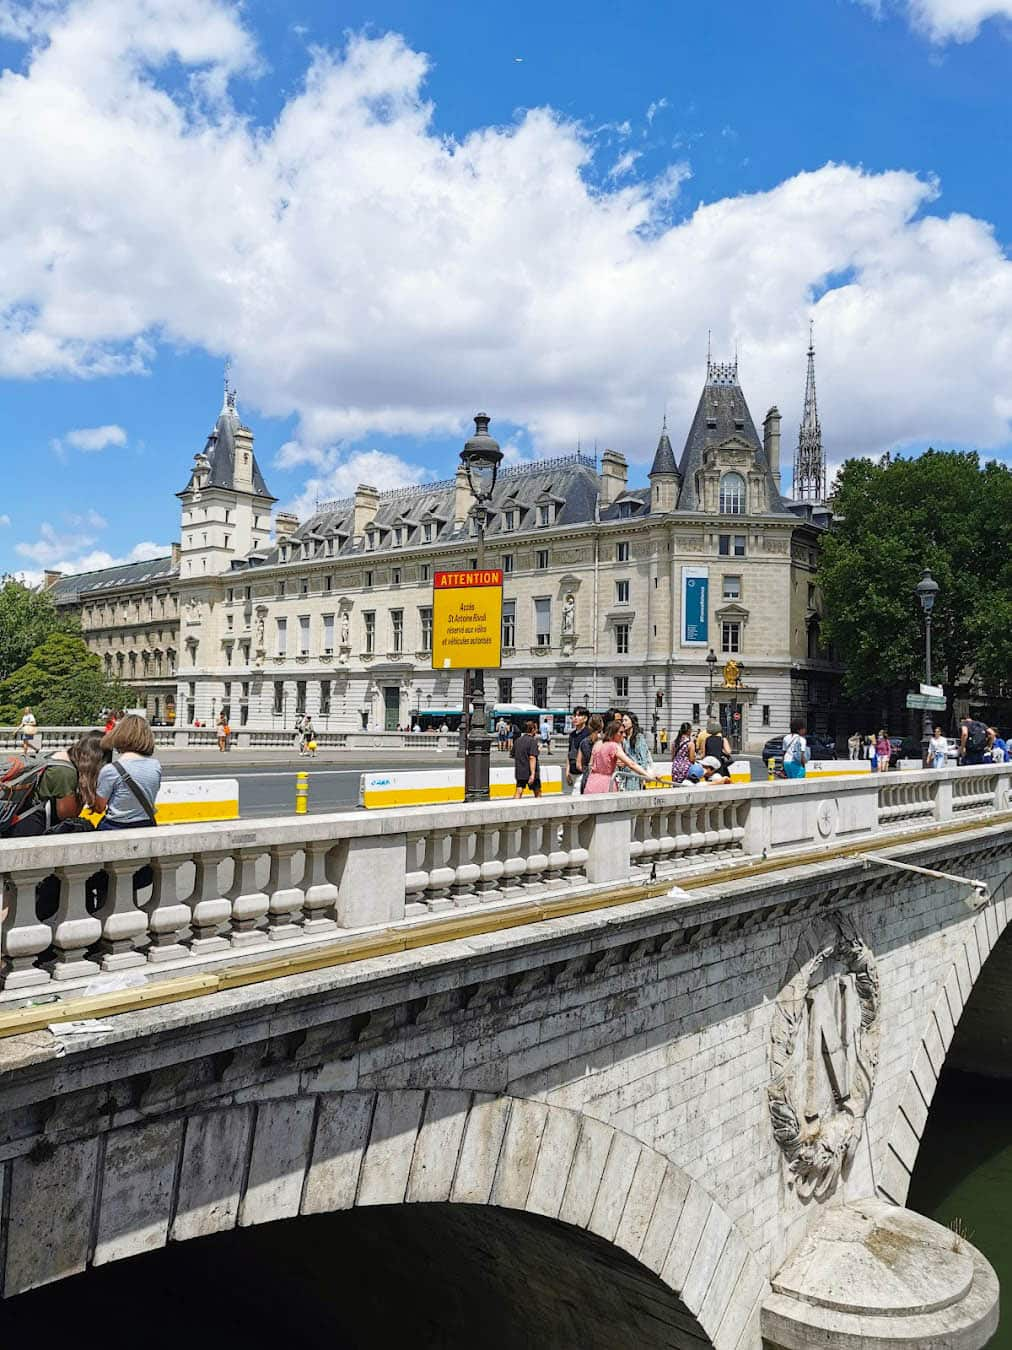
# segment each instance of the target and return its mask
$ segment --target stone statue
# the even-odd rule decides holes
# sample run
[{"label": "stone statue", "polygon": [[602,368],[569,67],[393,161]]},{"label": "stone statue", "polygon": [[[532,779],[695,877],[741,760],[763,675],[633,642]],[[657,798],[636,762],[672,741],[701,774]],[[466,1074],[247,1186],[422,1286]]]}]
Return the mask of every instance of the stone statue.
[{"label": "stone statue", "polygon": [[574,594],[570,593],[564,597],[562,616],[562,634],[566,637],[572,637],[575,633],[575,617],[576,603]]},{"label": "stone statue", "polygon": [[347,611],[342,611],[340,622],[340,642],[342,647],[347,647],[350,643],[350,618]]},{"label": "stone statue", "polygon": [[263,650],[265,643],[265,626],[263,617],[258,617],[256,623],[256,645],[258,650]]}]

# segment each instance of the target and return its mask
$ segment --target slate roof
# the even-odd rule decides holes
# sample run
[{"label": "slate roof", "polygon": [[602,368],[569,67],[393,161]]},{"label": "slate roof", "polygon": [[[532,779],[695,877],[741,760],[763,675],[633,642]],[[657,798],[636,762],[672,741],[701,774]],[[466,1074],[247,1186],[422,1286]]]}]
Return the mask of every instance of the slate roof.
[{"label": "slate roof", "polygon": [[81,598],[117,588],[145,583],[164,582],[177,574],[179,568],[173,567],[171,555],[144,561],[131,563],[63,577],[46,591],[56,605],[76,603]]},{"label": "slate roof", "polygon": [[707,379],[701,394],[694,418],[688,433],[679,466],[682,482],[677,511],[695,511],[701,509],[696,493],[696,473],[701,469],[704,450],[736,436],[749,442],[756,450],[756,464],[767,469],[770,511],[779,514],[789,514],[788,509],[772,478],[761,440],[757,432],[738,379],[737,365],[712,363],[708,364]]},{"label": "slate roof", "polygon": [[678,469],[670,439],[668,435],[665,418],[663,428],[648,477],[663,474],[677,475]]},{"label": "slate roof", "polygon": [[[235,461],[235,433],[242,425],[238,415],[235,392],[230,390],[213,429],[207,439],[203,452],[212,466],[208,487],[233,488]],[[276,500],[268,490],[254,453],[253,464],[253,490],[256,494]]]}]

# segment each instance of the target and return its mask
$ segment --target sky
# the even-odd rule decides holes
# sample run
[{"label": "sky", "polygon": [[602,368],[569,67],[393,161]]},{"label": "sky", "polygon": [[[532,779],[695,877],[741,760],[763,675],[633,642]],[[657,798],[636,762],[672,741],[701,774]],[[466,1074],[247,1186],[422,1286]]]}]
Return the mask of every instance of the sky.
[{"label": "sky", "polygon": [[644,482],[664,415],[678,450],[703,384],[708,339],[715,359],[738,357],[741,382],[757,424],[773,402],[782,410],[786,461],[797,439],[810,319],[814,324],[820,414],[831,467],[851,456],[965,447],[1012,463],[1012,79],[1012,0],[642,0],[624,7],[597,0],[495,5],[454,0],[0,0],[0,570],[38,579],[46,568],[75,572],[164,553],[179,534],[176,498],[219,410],[226,361],[265,476],[280,505],[307,517],[317,500],[349,495],[360,481],[383,489],[451,476],[474,412],[484,409],[510,461],[614,447],[629,458],[633,482]]}]

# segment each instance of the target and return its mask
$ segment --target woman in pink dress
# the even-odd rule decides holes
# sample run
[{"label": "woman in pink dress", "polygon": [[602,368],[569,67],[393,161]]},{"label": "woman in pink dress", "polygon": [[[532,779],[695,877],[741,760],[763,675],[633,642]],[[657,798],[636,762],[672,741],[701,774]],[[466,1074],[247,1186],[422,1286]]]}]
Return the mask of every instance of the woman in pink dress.
[{"label": "woman in pink dress", "polygon": [[606,726],[602,739],[594,745],[591,757],[589,776],[582,794],[617,792],[614,776],[619,765],[645,779],[651,775],[633,760],[622,748],[623,726],[621,720],[613,720]]}]

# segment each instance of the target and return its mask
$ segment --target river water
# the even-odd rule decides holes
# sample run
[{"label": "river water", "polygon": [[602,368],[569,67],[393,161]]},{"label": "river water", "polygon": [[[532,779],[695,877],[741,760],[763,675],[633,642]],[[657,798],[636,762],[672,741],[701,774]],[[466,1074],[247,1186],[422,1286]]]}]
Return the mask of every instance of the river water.
[{"label": "river water", "polygon": [[993,1080],[948,1070],[942,1076],[930,1110],[907,1205],[945,1225],[959,1219],[962,1233],[985,1255],[995,1269],[1002,1286],[1002,1319],[998,1332],[989,1344],[989,1350],[1012,1350],[1012,1081]]}]

